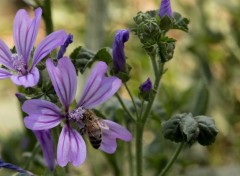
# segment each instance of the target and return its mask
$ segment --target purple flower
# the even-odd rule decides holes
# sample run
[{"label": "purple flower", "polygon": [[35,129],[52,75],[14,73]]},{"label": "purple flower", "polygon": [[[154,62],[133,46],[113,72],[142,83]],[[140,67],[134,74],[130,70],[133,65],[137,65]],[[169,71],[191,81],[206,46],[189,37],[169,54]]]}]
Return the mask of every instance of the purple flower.
[{"label": "purple flower", "polygon": [[[74,66],[68,57],[64,57],[59,60],[57,65],[55,66],[51,59],[48,59],[46,63],[47,69],[55,90],[63,107],[63,113],[59,107],[52,103],[44,100],[37,99],[27,100],[23,105],[22,110],[30,115],[24,119],[26,127],[33,130],[46,130],[56,126],[63,122],[63,127],[59,138],[57,150],[57,161],[60,166],[66,166],[69,161],[75,166],[79,166],[85,161],[86,155],[86,145],[78,129],[85,129],[86,125],[83,121],[83,116],[93,108],[103,103],[113,96],[121,86],[121,80],[114,76],[106,77],[105,74],[107,71],[107,65],[103,62],[98,62],[93,69],[84,88],[83,93],[75,108],[70,110],[70,106],[75,97],[77,84],[77,77]],[[130,133],[126,129],[119,125],[108,120],[103,120],[97,119],[96,121],[101,129],[102,135],[102,140],[99,149],[108,153],[113,153],[116,149],[116,137],[125,141],[130,141],[132,137]]]},{"label": "purple flower", "polygon": [[159,14],[160,17],[162,18],[166,15],[170,18],[174,17],[173,16],[171,7],[171,3],[170,0],[162,0],[160,7]]},{"label": "purple flower", "polygon": [[126,68],[125,67],[125,60],[124,47],[124,43],[128,41],[129,37],[129,31],[127,30],[118,30],[115,36],[115,40],[114,40],[112,53],[113,55],[113,68],[116,73],[120,72],[124,72]]},{"label": "purple flower", "polygon": [[55,166],[55,158],[54,149],[54,145],[50,130],[40,130],[36,131],[33,131],[41,146],[43,153],[43,154],[45,161],[46,164],[51,171],[53,171]]},{"label": "purple flower", "polygon": [[142,93],[146,92],[150,92],[152,89],[152,83],[149,77],[145,82],[141,84],[140,89],[140,90]]},{"label": "purple flower", "polygon": [[27,12],[22,9],[18,11],[14,19],[13,34],[14,41],[17,53],[11,53],[9,49],[5,43],[0,39],[0,63],[8,69],[0,68],[0,79],[10,78],[17,85],[21,85],[25,87],[33,87],[38,83],[39,79],[39,71],[36,66],[41,60],[53,50],[57,47],[61,45],[65,42],[67,35],[64,31],[60,30],[52,33],[42,40],[36,48],[32,59],[30,59],[33,48],[34,43],[36,39],[38,31],[42,13],[42,9],[38,7],[35,11],[35,16],[33,20],[31,20]]},{"label": "purple flower", "polygon": [[65,52],[66,52],[66,48],[69,47],[67,46],[73,42],[73,35],[71,34],[69,34],[65,42],[61,47],[58,53],[57,58],[58,59],[62,58]]}]

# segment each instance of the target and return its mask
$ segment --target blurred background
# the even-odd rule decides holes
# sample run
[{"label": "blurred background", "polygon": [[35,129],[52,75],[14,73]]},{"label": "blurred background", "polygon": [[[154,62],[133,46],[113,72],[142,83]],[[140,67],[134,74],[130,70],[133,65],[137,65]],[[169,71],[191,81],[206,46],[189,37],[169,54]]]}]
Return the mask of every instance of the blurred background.
[{"label": "blurred background", "polygon": [[[153,175],[159,172],[160,167],[164,166],[176,147],[174,143],[164,140],[161,133],[160,122],[171,117],[174,113],[190,112],[194,111],[199,115],[195,105],[199,105],[199,113],[202,112],[206,115],[214,118],[219,131],[216,142],[209,147],[203,147],[198,144],[184,150],[171,171],[170,175],[189,176],[207,175],[211,176],[238,175],[240,171],[240,53],[240,0],[171,0],[172,9],[190,19],[189,33],[178,31],[170,31],[169,35],[177,40],[174,57],[166,66],[168,70],[162,79],[158,97],[155,105],[157,110],[152,113],[153,117],[146,126],[146,131],[144,135],[144,149],[145,171],[146,175]],[[137,12],[158,9],[160,4],[160,0],[110,0],[52,0],[52,14],[55,30],[62,29],[74,35],[74,42],[68,49],[69,55],[75,47],[81,45],[94,51],[104,47],[112,47],[116,30],[123,29],[131,29],[134,23],[132,18]],[[23,124],[18,102],[14,95],[18,90],[10,80],[0,80],[0,157],[6,161],[24,167],[24,158],[27,158],[32,150],[25,135],[26,130]],[[137,37],[132,33],[129,40],[125,45],[125,53],[128,58],[127,62],[132,66],[131,74],[133,78],[128,84],[137,97],[139,85],[152,75],[149,59],[143,50]],[[25,8],[33,15],[33,10],[23,1],[15,0],[0,1],[0,37],[10,48],[14,47],[12,33],[13,19],[18,9]],[[78,168],[74,168],[70,166],[71,174],[92,175],[112,175],[110,164],[112,158],[94,150],[88,147],[88,158],[84,165]],[[40,175],[44,169],[41,153],[37,162],[30,165],[29,170]],[[42,20],[36,44],[45,36],[45,27]],[[115,166],[115,176],[120,166]],[[117,156],[121,154],[121,149],[114,155]],[[128,99],[123,90],[121,95]]]}]

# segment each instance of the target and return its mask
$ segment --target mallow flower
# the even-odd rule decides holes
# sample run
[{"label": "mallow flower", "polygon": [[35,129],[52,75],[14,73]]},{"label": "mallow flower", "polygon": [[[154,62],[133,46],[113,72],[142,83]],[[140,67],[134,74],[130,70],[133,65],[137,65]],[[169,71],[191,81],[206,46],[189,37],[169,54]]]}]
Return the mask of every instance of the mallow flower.
[{"label": "mallow flower", "polygon": [[67,37],[67,34],[62,30],[56,31],[50,34],[44,39],[40,42],[36,48],[31,60],[31,57],[33,46],[35,42],[39,28],[42,12],[42,8],[37,8],[35,11],[35,17],[31,20],[28,14],[24,9],[20,9],[17,13],[14,20],[13,31],[13,35],[16,51],[16,53],[12,53],[4,42],[0,38],[0,63],[6,68],[0,68],[0,79],[10,78],[16,85],[27,87],[33,87],[38,83],[39,79],[39,71],[36,66],[39,62],[53,50],[57,47],[64,44]]},{"label": "mallow flower", "polygon": [[126,70],[126,63],[124,49],[124,43],[128,41],[129,39],[129,31],[124,29],[123,30],[119,30],[116,32],[115,39],[113,43],[112,56],[113,54],[113,68],[115,73],[121,72],[125,72]]},{"label": "mallow flower", "polygon": [[[57,126],[61,123],[62,125],[62,129],[59,138],[57,148],[57,161],[60,166],[65,167],[69,161],[75,166],[79,166],[85,161],[86,155],[86,145],[81,134],[81,129],[85,129],[86,124],[84,124],[83,116],[93,108],[103,103],[113,96],[121,86],[121,80],[114,76],[106,77],[107,67],[106,63],[102,62],[97,63],[90,74],[84,87],[82,95],[75,108],[71,109],[70,107],[75,97],[77,85],[77,75],[74,66],[68,57],[64,57],[59,60],[56,66],[51,59],[47,60],[46,65],[48,72],[56,93],[63,107],[59,107],[51,102],[39,99],[34,99],[25,101],[22,107],[23,111],[29,115],[23,119],[26,127],[32,130],[47,130]],[[110,120],[97,119],[101,132],[102,140],[98,149],[99,149],[107,153],[114,153],[117,147],[116,139],[118,138],[125,141],[130,141],[132,138],[131,133],[126,129],[120,125]]]},{"label": "mallow flower", "polygon": [[166,15],[170,18],[174,17],[173,16],[171,7],[171,3],[170,0],[162,0],[161,3],[159,12],[159,16],[162,18]]}]

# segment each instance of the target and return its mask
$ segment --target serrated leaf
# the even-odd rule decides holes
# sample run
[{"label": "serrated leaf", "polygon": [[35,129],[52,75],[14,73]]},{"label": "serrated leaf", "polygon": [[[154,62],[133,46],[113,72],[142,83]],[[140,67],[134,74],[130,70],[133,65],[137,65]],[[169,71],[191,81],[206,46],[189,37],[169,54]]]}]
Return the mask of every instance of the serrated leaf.
[{"label": "serrated leaf", "polygon": [[172,28],[173,24],[173,22],[172,18],[169,18],[166,14],[161,20],[159,26],[160,24],[160,29],[163,30],[167,31]]},{"label": "serrated leaf", "polygon": [[86,67],[91,67],[94,62],[98,61],[102,61],[106,63],[108,65],[109,65],[113,62],[112,61],[111,49],[107,47],[100,49],[90,61],[89,59],[88,65],[87,63]]},{"label": "serrated leaf", "polygon": [[95,54],[91,51],[86,49],[81,46],[78,46],[78,47],[74,49],[72,53],[71,52],[70,57],[76,69],[80,71],[82,73],[83,73],[85,68],[89,61],[93,58]]},{"label": "serrated leaf", "polygon": [[158,44],[158,53],[160,58],[160,62],[164,63],[165,62],[170,61],[168,60],[172,59],[174,52],[175,46],[175,42],[176,40],[171,38],[165,37],[163,38],[162,38],[160,42]]},{"label": "serrated leaf", "polygon": [[212,118],[205,116],[198,116],[194,117],[198,123],[198,125],[200,132],[197,139],[200,144],[205,146],[214,143],[215,140],[218,133],[218,129],[216,127],[214,120]]},{"label": "serrated leaf", "polygon": [[172,28],[174,29],[178,29],[183,31],[188,32],[188,25],[190,21],[188,18],[185,18],[181,16],[182,15],[176,12],[174,12],[173,15],[173,24]]}]

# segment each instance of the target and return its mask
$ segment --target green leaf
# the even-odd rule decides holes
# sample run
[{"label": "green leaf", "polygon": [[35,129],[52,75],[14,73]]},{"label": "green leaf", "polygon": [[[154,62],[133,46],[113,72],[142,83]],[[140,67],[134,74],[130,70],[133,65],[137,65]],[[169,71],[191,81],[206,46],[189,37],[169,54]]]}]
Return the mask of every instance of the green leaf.
[{"label": "green leaf", "polygon": [[92,59],[90,59],[86,66],[87,67],[91,67],[94,62],[98,61],[102,61],[106,63],[108,65],[110,65],[111,64],[113,59],[112,58],[111,52],[111,48],[107,47],[100,49],[95,55]]},{"label": "green leaf", "polygon": [[172,29],[178,29],[183,31],[188,32],[188,25],[190,21],[190,20],[181,16],[182,15],[176,12],[174,12],[173,15],[173,25]]},{"label": "green leaf", "polygon": [[86,49],[81,46],[78,46],[78,47],[74,49],[72,53],[71,52],[70,57],[76,69],[77,70],[81,72],[82,73],[84,72],[85,68],[89,61],[93,58],[95,54],[91,51]]},{"label": "green leaf", "polygon": [[161,19],[160,23],[160,27],[162,31],[163,30],[167,31],[172,28],[173,24],[173,20],[166,15]]},{"label": "green leaf", "polygon": [[198,122],[198,124],[200,132],[197,139],[200,144],[205,146],[208,145],[209,145],[215,142],[216,137],[218,133],[218,129],[216,127],[214,120],[212,118],[205,116],[197,116],[193,118]]},{"label": "green leaf", "polygon": [[166,37],[162,37],[160,42],[158,44],[158,53],[160,58],[160,62],[164,63],[165,62],[170,61],[168,60],[172,59],[174,53],[175,45],[175,41],[177,40],[170,38]]},{"label": "green leaf", "polygon": [[193,100],[191,104],[193,104],[192,110],[193,116],[199,115],[201,114],[205,114],[208,106],[208,102],[209,96],[208,90],[205,84],[201,83],[199,84],[198,84],[196,88],[196,92],[194,96],[193,95]]}]

